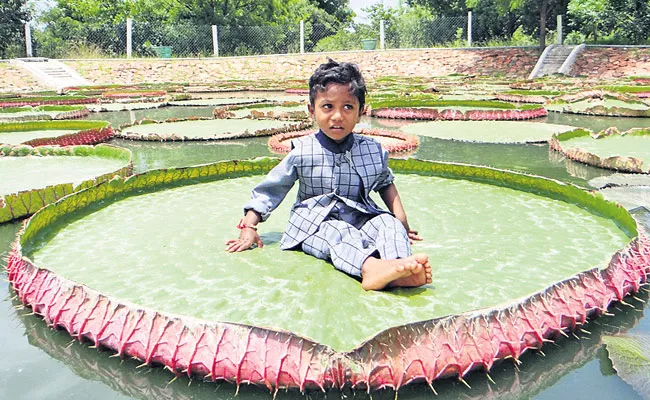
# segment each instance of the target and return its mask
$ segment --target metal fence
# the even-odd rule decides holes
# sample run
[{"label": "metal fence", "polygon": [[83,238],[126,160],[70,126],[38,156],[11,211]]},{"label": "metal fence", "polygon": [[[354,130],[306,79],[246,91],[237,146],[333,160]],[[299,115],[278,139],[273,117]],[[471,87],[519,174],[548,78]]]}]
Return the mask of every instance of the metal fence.
[{"label": "metal fence", "polygon": [[[298,25],[272,26],[218,26],[127,21],[117,24],[86,24],[74,22],[64,26],[54,25],[27,26],[26,34],[5,46],[3,58],[34,56],[54,58],[175,57],[200,57],[233,56],[372,49],[398,49],[409,48],[534,45],[538,43],[536,26],[525,26],[515,18],[498,23],[484,15],[474,15],[470,12],[467,16],[430,19],[383,21],[377,26],[362,24],[336,29],[328,25],[306,21]],[[623,19],[610,18],[607,22],[594,27],[581,21],[547,21],[547,44],[566,39],[570,43],[647,44],[650,36],[650,21],[630,21]],[[596,36],[589,31],[596,28],[609,34]],[[26,41],[25,37],[30,38],[31,48]],[[564,29],[564,36],[558,33]]]}]

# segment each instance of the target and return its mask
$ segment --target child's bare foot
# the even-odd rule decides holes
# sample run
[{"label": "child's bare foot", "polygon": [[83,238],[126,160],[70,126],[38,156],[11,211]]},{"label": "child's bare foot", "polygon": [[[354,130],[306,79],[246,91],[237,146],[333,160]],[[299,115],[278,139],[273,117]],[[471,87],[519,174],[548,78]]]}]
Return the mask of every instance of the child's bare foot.
[{"label": "child's bare foot", "polygon": [[422,252],[403,259],[386,260],[369,257],[364,263],[362,269],[362,287],[366,290],[380,290],[386,287],[416,287],[432,282],[431,273],[431,267],[428,261],[428,256]]}]

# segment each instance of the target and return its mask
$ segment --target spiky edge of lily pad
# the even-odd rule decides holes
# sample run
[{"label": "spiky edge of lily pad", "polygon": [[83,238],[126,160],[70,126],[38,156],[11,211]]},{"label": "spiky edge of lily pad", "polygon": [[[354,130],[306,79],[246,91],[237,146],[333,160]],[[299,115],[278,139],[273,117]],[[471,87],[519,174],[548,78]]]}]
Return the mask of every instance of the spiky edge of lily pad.
[{"label": "spiky edge of lily pad", "polygon": [[107,145],[87,146],[70,146],[66,147],[52,146],[34,147],[26,145],[10,146],[0,146],[0,156],[7,157],[34,156],[59,157],[66,156],[93,156],[120,160],[124,162],[124,166],[117,170],[85,181],[76,186],[71,183],[63,183],[5,195],[0,198],[0,223],[2,223],[29,216],[48,204],[53,203],[67,195],[82,190],[109,179],[116,175],[121,176],[129,176],[132,171],[131,150]]},{"label": "spiky edge of lily pad", "polygon": [[650,269],[650,243],[644,231],[637,236],[636,223],[625,209],[595,194],[554,180],[484,167],[414,160],[391,160],[390,164],[394,171],[462,179],[514,188],[574,203],[592,212],[612,219],[633,238],[629,244],[613,256],[607,268],[585,271],[530,296],[505,305],[394,327],[384,331],[349,352],[342,353],[292,333],[239,324],[208,321],[153,311],[103,295],[88,287],[63,278],[48,270],[37,267],[23,252],[36,244],[41,236],[57,230],[57,226],[69,213],[87,211],[101,202],[103,206],[122,197],[165,188],[266,172],[276,165],[279,160],[264,158],[251,161],[233,161],[193,167],[152,171],[124,179],[117,178],[66,197],[42,209],[30,219],[12,248],[7,266],[8,278],[20,300],[53,327],[66,329],[74,338],[107,348],[122,356],[136,357],[148,365],[163,365],[174,373],[211,380],[225,380],[235,384],[250,383],[268,387],[270,391],[286,388],[322,390],[349,387],[360,390],[373,390],[389,387],[397,389],[413,381],[426,381],[431,387],[433,380],[454,376],[461,380],[472,370],[489,371],[496,361],[507,359],[518,361],[523,352],[538,349],[556,337],[578,329],[590,318],[606,312],[612,302],[621,301],[645,283]]},{"label": "spiky edge of lily pad", "polygon": [[622,133],[615,128],[608,128],[595,134],[589,129],[577,129],[567,132],[558,134],[554,134],[549,142],[550,149],[563,153],[569,159],[590,165],[602,168],[625,172],[642,173],[650,173],[650,166],[646,166],[646,170],[643,169],[643,160],[633,157],[621,156],[603,157],[580,148],[568,147],[563,146],[561,143],[577,137],[589,136],[594,140],[602,140],[615,135],[624,136],[650,136],[650,129],[640,128],[634,128]]},{"label": "spiky edge of lily pad", "polygon": [[495,93],[495,99],[500,101],[509,102],[524,103],[541,104],[545,104],[549,100],[550,96],[538,95],[529,94],[509,93]]},{"label": "spiky edge of lily pad", "polygon": [[[134,373],[133,369],[124,367],[121,362],[107,362],[101,353],[97,353],[80,343],[67,345],[56,331],[50,328],[37,319],[32,318],[31,313],[17,312],[17,316],[23,325],[30,344],[45,352],[51,357],[61,362],[75,374],[84,378],[98,381],[127,396],[135,398],[172,398],[176,400],[194,400],[195,392],[187,388],[187,384],[192,382],[177,382],[177,385],[160,385],[160,380],[151,377],[155,374],[143,373]],[[601,334],[598,330],[589,335],[589,340],[574,341],[569,347],[565,346],[547,353],[540,368],[521,369],[515,374],[505,375],[500,373],[496,386],[489,386],[484,389],[463,392],[463,400],[510,399],[530,398],[556,383],[570,372],[579,368],[596,357],[601,345],[598,339]],[[20,303],[16,298],[12,303],[17,309]]]},{"label": "spiky edge of lily pad", "polygon": [[[388,143],[381,143],[382,147],[391,154],[413,152],[420,145],[417,136],[408,134],[402,132],[396,131],[377,129],[361,129],[354,132],[358,134],[372,136],[389,137],[400,141],[392,144]],[[269,149],[275,153],[286,154],[291,150],[289,140],[315,133],[314,129],[307,129],[305,130],[283,133],[272,135],[268,142]]]},{"label": "spiky edge of lily pad", "polygon": [[207,117],[190,117],[182,119],[178,118],[173,118],[162,121],[147,119],[140,120],[133,124],[129,125],[120,125],[120,131],[115,133],[115,137],[128,140],[153,141],[207,141],[264,136],[269,136],[280,133],[303,130],[312,126],[311,121],[293,121],[294,123],[278,128],[268,128],[251,131],[246,130],[242,132],[226,133],[222,135],[202,138],[200,137],[189,137],[174,133],[170,134],[161,134],[153,132],[147,133],[123,132],[127,127],[138,125],[150,125],[164,123],[172,123],[188,121],[211,120],[215,119]]},{"label": "spiky edge of lily pad", "polygon": [[86,145],[93,145],[105,142],[113,137],[114,132],[108,121],[75,121],[65,120],[63,121],[24,121],[0,122],[0,143],[2,143],[2,132],[24,132],[36,130],[67,130],[78,129],[78,132],[60,136],[39,138],[30,140],[23,143],[34,147],[56,145],[63,146]]}]

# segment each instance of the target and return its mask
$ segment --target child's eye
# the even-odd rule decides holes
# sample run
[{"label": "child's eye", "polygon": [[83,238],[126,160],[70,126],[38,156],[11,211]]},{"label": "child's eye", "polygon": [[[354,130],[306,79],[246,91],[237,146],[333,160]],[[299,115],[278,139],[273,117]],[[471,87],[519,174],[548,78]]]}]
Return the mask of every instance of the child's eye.
[{"label": "child's eye", "polygon": [[323,103],[322,108],[331,109],[332,107],[332,105],[330,104],[324,104]]},{"label": "child's eye", "polygon": [[345,107],[345,109],[350,110],[354,109],[354,106],[349,104],[347,104],[343,107]]}]

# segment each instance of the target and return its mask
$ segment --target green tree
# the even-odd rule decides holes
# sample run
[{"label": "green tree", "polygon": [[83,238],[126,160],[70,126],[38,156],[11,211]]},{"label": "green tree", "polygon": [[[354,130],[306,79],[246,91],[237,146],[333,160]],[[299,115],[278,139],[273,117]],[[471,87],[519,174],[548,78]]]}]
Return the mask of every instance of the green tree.
[{"label": "green tree", "polygon": [[[521,13],[525,22],[528,18],[525,16],[535,16],[538,22],[538,33],[540,50],[543,50],[546,46],[547,25],[554,26],[555,17],[560,14],[566,14],[569,0],[494,0],[498,10],[503,14],[509,11]],[[475,7],[478,2],[483,0],[467,0],[467,7]]]},{"label": "green tree", "polygon": [[610,16],[611,24],[614,28],[616,36],[620,37],[624,42],[635,44],[646,44],[650,33],[650,2],[647,0],[609,0],[609,8],[611,12],[607,14]]},{"label": "green tree", "polygon": [[10,44],[19,41],[24,31],[24,25],[30,18],[30,14],[26,7],[26,0],[3,0],[0,4],[0,58],[5,58],[7,50]]},{"label": "green tree", "polygon": [[466,0],[407,0],[407,4],[411,6],[421,6],[428,9],[435,17],[443,17],[462,16],[466,15],[468,4],[466,4]]},{"label": "green tree", "polygon": [[590,40],[597,41],[599,37],[604,35],[608,21],[608,0],[571,0],[568,6],[567,15],[573,29],[583,35],[585,40]]},{"label": "green tree", "polygon": [[353,10],[349,6],[349,0],[309,0],[313,5],[324,12],[333,17],[341,24],[345,24],[352,21]]}]

